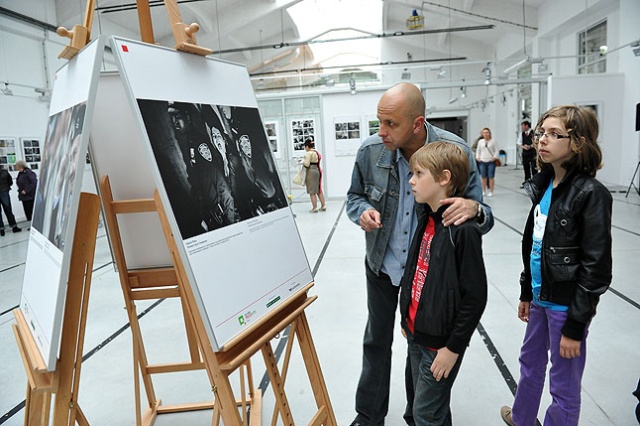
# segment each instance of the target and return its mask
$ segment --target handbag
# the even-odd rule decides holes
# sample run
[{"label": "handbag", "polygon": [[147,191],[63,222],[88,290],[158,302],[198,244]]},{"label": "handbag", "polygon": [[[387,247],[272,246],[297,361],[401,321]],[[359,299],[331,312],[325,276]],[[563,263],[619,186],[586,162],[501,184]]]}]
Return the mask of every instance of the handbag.
[{"label": "handbag", "polygon": [[306,168],[302,165],[300,169],[296,174],[293,179],[293,183],[297,185],[303,186],[305,185],[306,175]]},{"label": "handbag", "polygon": [[500,159],[496,157],[495,156],[493,152],[487,147],[487,148],[493,157],[495,157],[495,161],[494,159],[495,165],[496,167],[500,167],[502,164]]}]

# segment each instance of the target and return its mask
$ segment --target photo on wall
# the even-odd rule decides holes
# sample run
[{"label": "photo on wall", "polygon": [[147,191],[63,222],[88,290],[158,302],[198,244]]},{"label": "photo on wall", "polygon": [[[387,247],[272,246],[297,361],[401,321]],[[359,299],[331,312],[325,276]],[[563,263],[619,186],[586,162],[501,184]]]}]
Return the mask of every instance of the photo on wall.
[{"label": "photo on wall", "polygon": [[281,186],[270,146],[257,108],[138,99],[138,103],[160,173],[183,240],[281,209],[289,205]]},{"label": "photo on wall", "polygon": [[[43,235],[60,250],[64,250],[71,205],[73,196],[73,186],[75,179],[86,108],[86,101],[74,106],[49,117],[46,139],[46,149],[42,154],[43,160],[38,183],[32,221],[32,226]],[[39,142],[37,148],[38,155],[33,153],[34,147],[24,147],[25,153],[25,161],[31,164],[40,158]]]},{"label": "photo on wall", "polygon": [[299,155],[304,154],[304,143],[307,138],[311,136],[315,138],[315,119],[295,119],[291,121],[291,130],[293,145],[293,149],[294,155],[299,152]]},{"label": "photo on wall", "polygon": [[264,124],[267,137],[271,151],[276,158],[281,158],[278,136],[278,121],[266,121]]},{"label": "photo on wall", "polygon": [[25,160],[29,165],[32,170],[38,170],[42,157],[40,142],[39,138],[28,138],[24,137],[20,139]]},{"label": "photo on wall", "polygon": [[335,154],[339,156],[351,155],[355,155],[361,143],[361,128],[360,117],[356,116],[351,117],[335,117],[334,123]]},{"label": "photo on wall", "polygon": [[0,137],[0,166],[4,168],[9,171],[16,171],[15,164],[17,160],[16,153],[16,142],[15,138]]}]

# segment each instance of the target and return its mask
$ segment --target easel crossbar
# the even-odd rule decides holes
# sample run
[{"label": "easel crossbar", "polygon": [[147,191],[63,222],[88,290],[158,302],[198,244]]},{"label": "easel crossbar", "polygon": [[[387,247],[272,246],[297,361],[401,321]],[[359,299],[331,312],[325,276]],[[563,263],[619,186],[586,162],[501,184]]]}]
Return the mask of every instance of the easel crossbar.
[{"label": "easel crossbar", "polygon": [[276,321],[265,322],[262,326],[256,328],[246,335],[244,340],[247,342],[253,342],[249,346],[243,347],[242,345],[233,347],[227,351],[218,352],[219,368],[224,371],[233,371],[239,367],[245,360],[249,358],[259,350],[276,335],[288,326],[312,303],[317,299],[317,295],[310,297],[302,297],[289,304]]}]

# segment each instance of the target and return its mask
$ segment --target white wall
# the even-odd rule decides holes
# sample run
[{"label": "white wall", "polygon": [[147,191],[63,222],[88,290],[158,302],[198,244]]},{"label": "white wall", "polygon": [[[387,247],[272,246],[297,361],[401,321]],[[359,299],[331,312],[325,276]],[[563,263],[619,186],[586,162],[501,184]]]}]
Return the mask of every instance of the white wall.
[{"label": "white wall", "polygon": [[322,124],[324,137],[323,168],[326,179],[326,196],[334,198],[345,197],[350,186],[355,155],[336,155],[334,119],[341,117],[360,117],[361,139],[365,140],[367,133],[367,116],[376,116],[376,107],[383,90],[358,91],[356,95],[352,95],[348,92],[326,94],[322,95],[323,122]]},{"label": "white wall", "polygon": [[625,177],[622,166],[630,155],[625,146],[630,144],[623,139],[620,118],[623,114],[623,104],[619,101],[622,97],[624,88],[624,74],[593,74],[587,75],[560,77],[551,77],[549,83],[549,107],[564,104],[598,104],[599,108],[600,130],[599,142],[604,156],[604,167],[598,173],[599,180],[613,184],[624,185]]}]

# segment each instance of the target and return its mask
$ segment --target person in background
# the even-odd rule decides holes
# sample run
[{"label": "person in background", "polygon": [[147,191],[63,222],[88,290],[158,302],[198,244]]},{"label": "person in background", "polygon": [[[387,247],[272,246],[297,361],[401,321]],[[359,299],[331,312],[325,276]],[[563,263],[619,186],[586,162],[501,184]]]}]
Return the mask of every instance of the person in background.
[{"label": "person in background", "polygon": [[589,108],[566,105],[554,107],[542,115],[537,123],[534,141],[540,172],[523,185],[533,204],[526,222],[522,242],[523,271],[520,278],[520,302],[518,308],[518,318],[527,324],[524,339],[520,353],[520,377],[513,407],[502,406],[501,418],[508,425],[531,426],[536,424],[549,358],[552,364],[549,370],[549,385],[552,401],[545,414],[544,425],[578,426],[581,403],[581,383],[586,361],[586,338],[601,295],[608,289],[612,278],[612,239],[611,235],[612,197],[608,189],[595,178],[596,173],[602,166],[602,153],[597,142],[598,124],[596,114]]},{"label": "person in background", "polygon": [[483,139],[478,142],[478,146],[476,152],[476,158],[482,179],[482,194],[492,198],[494,192],[495,178],[495,170],[496,166],[495,161],[497,158],[498,151],[496,142],[492,138],[491,130],[485,127],[482,131]]},{"label": "person in background", "polygon": [[13,180],[9,172],[4,167],[0,166],[0,236],[5,236],[5,226],[2,217],[2,210],[4,210],[9,226],[11,226],[14,233],[21,231],[21,228],[18,227],[12,209],[10,195],[10,189],[13,184]]},{"label": "person in background", "polygon": [[[315,144],[313,138],[309,137],[304,142],[305,155],[302,163],[306,170],[305,184],[307,193],[309,194],[312,205],[311,213],[316,213],[319,211],[325,211],[326,207],[324,195],[322,191],[322,171],[320,165],[321,157],[320,153],[315,150]],[[317,201],[319,199],[322,204],[318,210]]]},{"label": "person in background", "polygon": [[[377,114],[380,125],[378,133],[367,138],[358,150],[352,174],[352,181],[347,196],[347,213],[351,221],[360,226],[365,233],[366,247],[365,269],[366,273],[368,318],[363,340],[363,358],[361,374],[356,393],[356,417],[352,425],[382,425],[388,411],[393,336],[400,284],[411,240],[417,226],[417,216],[409,182],[410,177],[409,158],[423,145],[437,141],[444,141],[461,147],[467,156],[471,172],[464,197],[451,197],[441,201],[447,207],[443,214],[443,225],[459,225],[468,220],[476,220],[484,234],[494,225],[491,209],[482,203],[481,189],[475,160],[467,143],[457,136],[429,124],[425,119],[425,101],[419,88],[409,83],[399,83],[385,92],[378,103]],[[407,363],[405,371],[405,383],[407,396],[406,423],[412,424],[413,385],[411,368]]]},{"label": "person in background", "polygon": [[28,221],[31,221],[33,210],[37,184],[37,175],[30,169],[25,161],[20,160],[16,162],[16,168],[19,172],[16,181],[18,188],[18,198],[22,203],[25,214]]},{"label": "person in background", "polygon": [[[410,181],[418,211],[418,227],[410,247],[407,263],[400,287],[400,311],[403,333],[407,339],[414,391],[413,420],[416,425],[452,425],[452,418],[450,406],[451,390],[459,370],[464,353],[484,311],[487,299],[487,281],[482,252],[482,234],[476,221],[467,221],[458,226],[443,227],[442,214],[447,206],[440,202],[445,199],[463,194],[470,175],[468,158],[462,149],[454,144],[443,142],[433,142],[422,147],[411,157],[410,166],[413,174]],[[437,257],[438,262],[430,262]]]},{"label": "person in background", "polygon": [[[533,132],[531,129],[531,124],[527,119],[521,123],[521,130],[516,144],[522,151],[522,162],[524,170],[524,181],[527,181],[538,172],[536,164],[536,152],[533,143]],[[523,183],[520,188],[523,188],[524,182]]]}]

